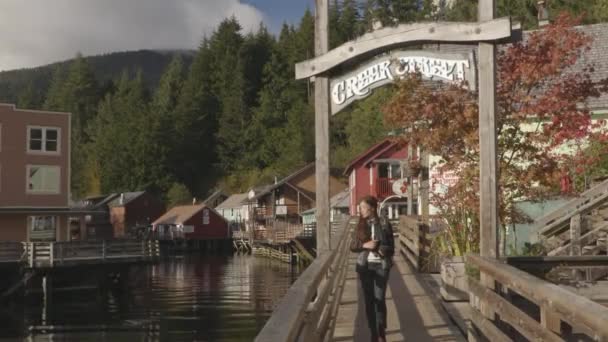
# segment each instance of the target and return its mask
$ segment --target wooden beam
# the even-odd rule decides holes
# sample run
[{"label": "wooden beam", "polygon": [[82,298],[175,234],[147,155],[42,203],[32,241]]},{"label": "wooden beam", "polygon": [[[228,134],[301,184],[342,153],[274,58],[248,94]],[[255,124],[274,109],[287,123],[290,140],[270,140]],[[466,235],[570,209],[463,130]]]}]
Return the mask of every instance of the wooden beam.
[{"label": "wooden beam", "polygon": [[489,257],[482,257],[474,255],[467,255],[467,263],[477,266],[482,273],[486,273],[500,283],[538,305],[552,312],[562,320],[570,324],[574,329],[585,328],[593,331],[599,340],[608,340],[608,309],[599,304],[581,296],[515,268],[504,264],[499,261]]},{"label": "wooden beam", "polygon": [[[471,280],[469,282],[469,291],[479,298],[481,302],[495,308],[495,313],[499,315],[501,320],[509,324],[530,341],[537,340],[546,341],[563,342],[564,340],[548,329],[546,329],[537,321],[490,289],[486,288],[478,282]],[[487,329],[486,332],[491,332],[491,329]],[[495,336],[486,336],[490,338]]]},{"label": "wooden beam", "polygon": [[[496,124],[496,49],[493,43],[480,42],[479,47],[479,125],[480,161],[480,255],[497,258],[499,254],[498,243],[498,182],[499,178],[497,162],[497,147]],[[479,22],[493,20],[496,9],[495,0],[479,0]]]},{"label": "wooden beam", "polygon": [[303,79],[322,74],[345,62],[361,56],[379,52],[402,45],[425,41],[446,42],[466,42],[495,41],[511,37],[512,24],[509,17],[497,19],[489,19],[479,23],[436,22],[401,24],[395,27],[387,27],[365,34],[357,39],[346,43],[330,51],[325,50],[322,54],[317,53],[315,58],[295,65],[296,79]]},{"label": "wooden beam", "polygon": [[[317,249],[317,253],[321,254],[331,249],[330,238],[331,231],[330,226],[329,179],[329,121],[330,113],[329,90],[329,78],[325,76],[315,78],[315,119],[316,189],[316,220],[317,228],[316,233]],[[329,24],[328,22],[329,10],[328,0],[316,0],[315,29],[315,53],[318,57],[324,54],[328,51],[329,43]]]}]

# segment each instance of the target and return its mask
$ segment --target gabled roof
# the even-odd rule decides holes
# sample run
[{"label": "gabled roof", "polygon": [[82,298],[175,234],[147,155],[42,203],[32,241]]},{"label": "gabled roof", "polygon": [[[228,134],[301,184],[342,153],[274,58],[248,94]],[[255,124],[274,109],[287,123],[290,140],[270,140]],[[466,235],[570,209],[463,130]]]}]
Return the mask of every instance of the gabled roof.
[{"label": "gabled roof", "polygon": [[[260,191],[255,191],[255,196],[251,199],[257,199],[286,184],[287,184],[295,188],[296,187],[288,182],[292,180],[298,176],[308,171],[315,168],[315,162],[310,163],[302,168],[284,178],[277,182],[278,183],[268,185],[258,189]],[[311,197],[311,194],[307,191],[298,188],[296,190],[301,192],[314,201],[314,196]]]},{"label": "gabled roof", "polygon": [[381,155],[388,150],[393,147],[397,145],[391,138],[386,138],[375,145],[374,145],[364,152],[360,154],[348,164],[344,172],[344,175],[348,175],[348,174],[355,166],[357,164],[361,162],[367,164],[377,157]]},{"label": "gabled roof", "polygon": [[[333,196],[330,200],[330,207],[333,208],[349,208],[350,204],[350,192],[348,188],[347,188]],[[301,215],[305,215],[314,213],[316,212],[316,208],[311,208],[301,213]]]},{"label": "gabled roof", "polygon": [[349,208],[350,206],[350,190],[347,188],[333,196],[330,200],[330,204],[332,208]]},{"label": "gabled roof", "polygon": [[[126,192],[114,195],[118,195],[108,204],[110,207],[114,207],[123,206],[136,199],[145,193],[145,191],[140,191],[136,192]],[[121,196],[125,196],[124,197],[121,202]]]},{"label": "gabled roof", "polygon": [[247,193],[243,193],[241,194],[236,194],[232,195],[219,205],[216,208],[216,210],[223,209],[239,208],[243,206],[243,201],[247,199],[248,194]]},{"label": "gabled roof", "polygon": [[119,194],[112,193],[114,194],[105,195],[89,196],[72,204],[71,207],[77,209],[101,210],[110,202],[116,198],[117,198]]},{"label": "gabled roof", "polygon": [[214,191],[211,195],[201,202],[204,203],[209,203],[213,201],[220,196],[224,195],[224,196],[228,197],[230,196],[226,193],[225,193],[223,189],[219,189],[219,190]]},{"label": "gabled roof", "polygon": [[152,223],[153,225],[162,224],[176,225],[181,224],[188,220],[205,208],[212,210],[215,212],[212,208],[208,208],[205,204],[200,204],[196,205],[191,205],[177,206],[172,208]]}]

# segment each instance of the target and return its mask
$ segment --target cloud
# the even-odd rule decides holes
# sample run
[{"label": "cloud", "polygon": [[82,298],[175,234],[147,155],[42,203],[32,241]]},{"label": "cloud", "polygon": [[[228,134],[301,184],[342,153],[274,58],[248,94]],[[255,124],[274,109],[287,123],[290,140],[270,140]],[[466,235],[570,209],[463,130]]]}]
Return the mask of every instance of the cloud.
[{"label": "cloud", "polygon": [[84,56],[110,52],[143,49],[169,49],[196,48],[204,34],[210,35],[214,29],[223,19],[234,15],[240,22],[245,32],[257,29],[260,22],[266,21],[263,13],[251,5],[243,3],[239,0],[0,0],[0,70],[37,66],[74,57],[80,51]]}]

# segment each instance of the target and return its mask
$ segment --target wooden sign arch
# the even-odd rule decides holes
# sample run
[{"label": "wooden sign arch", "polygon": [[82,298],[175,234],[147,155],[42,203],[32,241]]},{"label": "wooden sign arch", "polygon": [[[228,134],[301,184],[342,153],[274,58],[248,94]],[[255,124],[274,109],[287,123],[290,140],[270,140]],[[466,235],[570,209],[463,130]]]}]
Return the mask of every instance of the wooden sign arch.
[{"label": "wooden sign arch", "polygon": [[432,42],[466,42],[479,44],[478,73],[480,156],[480,255],[485,256],[498,257],[498,193],[497,145],[495,112],[496,78],[496,43],[512,38],[513,27],[510,18],[495,19],[496,0],[478,0],[478,23],[448,22],[416,23],[384,28],[368,33],[353,41],[349,42],[329,51],[329,0],[316,0],[315,25],[315,58],[295,64],[296,79],[314,78],[315,86],[315,126],[317,249],[318,253],[326,253],[332,249],[331,233],[329,217],[329,138],[330,92],[329,81],[333,70],[343,64],[381,52],[415,43]]}]

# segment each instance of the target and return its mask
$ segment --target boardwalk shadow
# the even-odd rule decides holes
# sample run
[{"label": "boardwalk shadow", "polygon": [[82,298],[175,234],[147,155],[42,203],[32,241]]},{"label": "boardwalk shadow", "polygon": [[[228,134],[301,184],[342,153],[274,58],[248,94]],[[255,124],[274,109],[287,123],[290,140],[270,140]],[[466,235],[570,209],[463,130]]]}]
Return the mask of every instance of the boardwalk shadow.
[{"label": "boardwalk shadow", "polygon": [[409,341],[423,342],[428,341],[436,341],[428,333],[423,320],[419,313],[413,296],[410,292],[405,284],[403,277],[398,267],[395,265],[392,270],[389,280],[389,284],[394,300],[401,329],[402,335]]}]

